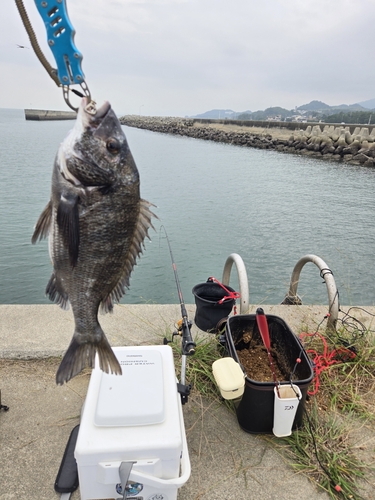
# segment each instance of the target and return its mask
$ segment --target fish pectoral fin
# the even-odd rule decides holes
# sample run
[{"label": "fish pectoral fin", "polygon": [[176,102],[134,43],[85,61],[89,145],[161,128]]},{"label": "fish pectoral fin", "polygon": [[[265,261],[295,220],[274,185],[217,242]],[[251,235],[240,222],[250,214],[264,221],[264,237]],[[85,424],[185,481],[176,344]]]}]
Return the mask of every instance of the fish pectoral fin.
[{"label": "fish pectoral fin", "polygon": [[51,224],[52,218],[52,205],[51,201],[49,201],[40,216],[36,224],[34,232],[31,240],[33,245],[39,240],[46,238],[48,236]]},{"label": "fish pectoral fin", "polygon": [[63,241],[68,250],[70,262],[73,268],[77,264],[80,240],[79,219],[78,209],[79,197],[78,195],[70,193],[62,193],[57,210],[57,223],[62,235]]}]

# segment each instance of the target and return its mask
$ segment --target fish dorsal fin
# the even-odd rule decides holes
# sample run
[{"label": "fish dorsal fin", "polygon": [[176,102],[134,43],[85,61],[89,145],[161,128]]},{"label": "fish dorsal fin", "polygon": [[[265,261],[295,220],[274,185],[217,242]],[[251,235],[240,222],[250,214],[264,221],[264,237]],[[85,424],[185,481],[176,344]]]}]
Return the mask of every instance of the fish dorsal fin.
[{"label": "fish dorsal fin", "polygon": [[52,218],[52,206],[51,201],[49,201],[40,216],[36,224],[34,232],[31,240],[34,245],[38,241],[45,238],[48,236],[51,224]]},{"label": "fish dorsal fin", "polygon": [[150,228],[155,229],[151,221],[152,217],[159,218],[149,209],[154,204],[142,199],[140,201],[140,208],[137,222],[131,243],[123,265],[122,275],[118,282],[113,289],[101,303],[100,310],[103,313],[111,312],[113,308],[113,301],[118,302],[125,293],[125,289],[130,286],[129,278],[138,258],[143,251],[144,245],[144,240],[146,237],[150,239],[148,232]]}]

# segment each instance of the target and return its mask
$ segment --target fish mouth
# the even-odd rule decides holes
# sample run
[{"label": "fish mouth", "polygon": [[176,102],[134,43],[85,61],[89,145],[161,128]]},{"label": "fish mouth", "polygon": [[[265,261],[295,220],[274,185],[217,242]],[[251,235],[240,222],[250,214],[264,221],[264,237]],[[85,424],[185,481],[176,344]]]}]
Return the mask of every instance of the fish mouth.
[{"label": "fish mouth", "polygon": [[111,109],[111,104],[107,101],[105,101],[100,108],[97,108],[95,102],[84,96],[81,103],[81,109],[86,117],[89,118],[89,121],[95,121],[103,119]]},{"label": "fish mouth", "polygon": [[108,113],[111,108],[111,106],[109,102],[107,101],[105,101],[101,107],[96,111],[96,118],[102,119],[100,118],[102,118]]}]

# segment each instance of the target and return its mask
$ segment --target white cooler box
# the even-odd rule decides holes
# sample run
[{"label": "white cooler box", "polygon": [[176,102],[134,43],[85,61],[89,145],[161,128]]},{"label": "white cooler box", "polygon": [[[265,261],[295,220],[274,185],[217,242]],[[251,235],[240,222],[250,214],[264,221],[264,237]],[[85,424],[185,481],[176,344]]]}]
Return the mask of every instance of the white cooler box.
[{"label": "white cooler box", "polygon": [[[177,491],[190,477],[190,464],[185,433],[180,396],[177,391],[177,385],[172,350],[169,346],[144,346],[142,347],[119,347],[113,349],[122,367],[122,376],[105,374],[99,368],[95,368],[92,373],[82,414],[75,452],[78,469],[81,500],[104,499],[123,499],[123,494],[120,475],[120,465],[122,470],[131,468],[126,487],[126,498],[137,500],[176,500]],[[124,484],[124,472],[122,478]]]}]

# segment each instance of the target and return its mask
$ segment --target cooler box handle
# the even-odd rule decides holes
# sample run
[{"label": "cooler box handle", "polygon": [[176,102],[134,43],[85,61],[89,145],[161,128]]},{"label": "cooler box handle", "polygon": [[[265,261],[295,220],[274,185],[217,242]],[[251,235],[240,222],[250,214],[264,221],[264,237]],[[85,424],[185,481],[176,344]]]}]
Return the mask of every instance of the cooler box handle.
[{"label": "cooler box handle", "polygon": [[190,476],[191,472],[191,467],[187,445],[185,433],[183,433],[182,440],[181,474],[179,477],[170,479],[162,479],[137,471],[133,469],[131,473],[131,480],[142,483],[146,483],[151,486],[158,488],[162,487],[167,489],[171,488],[180,487],[186,483]]}]

